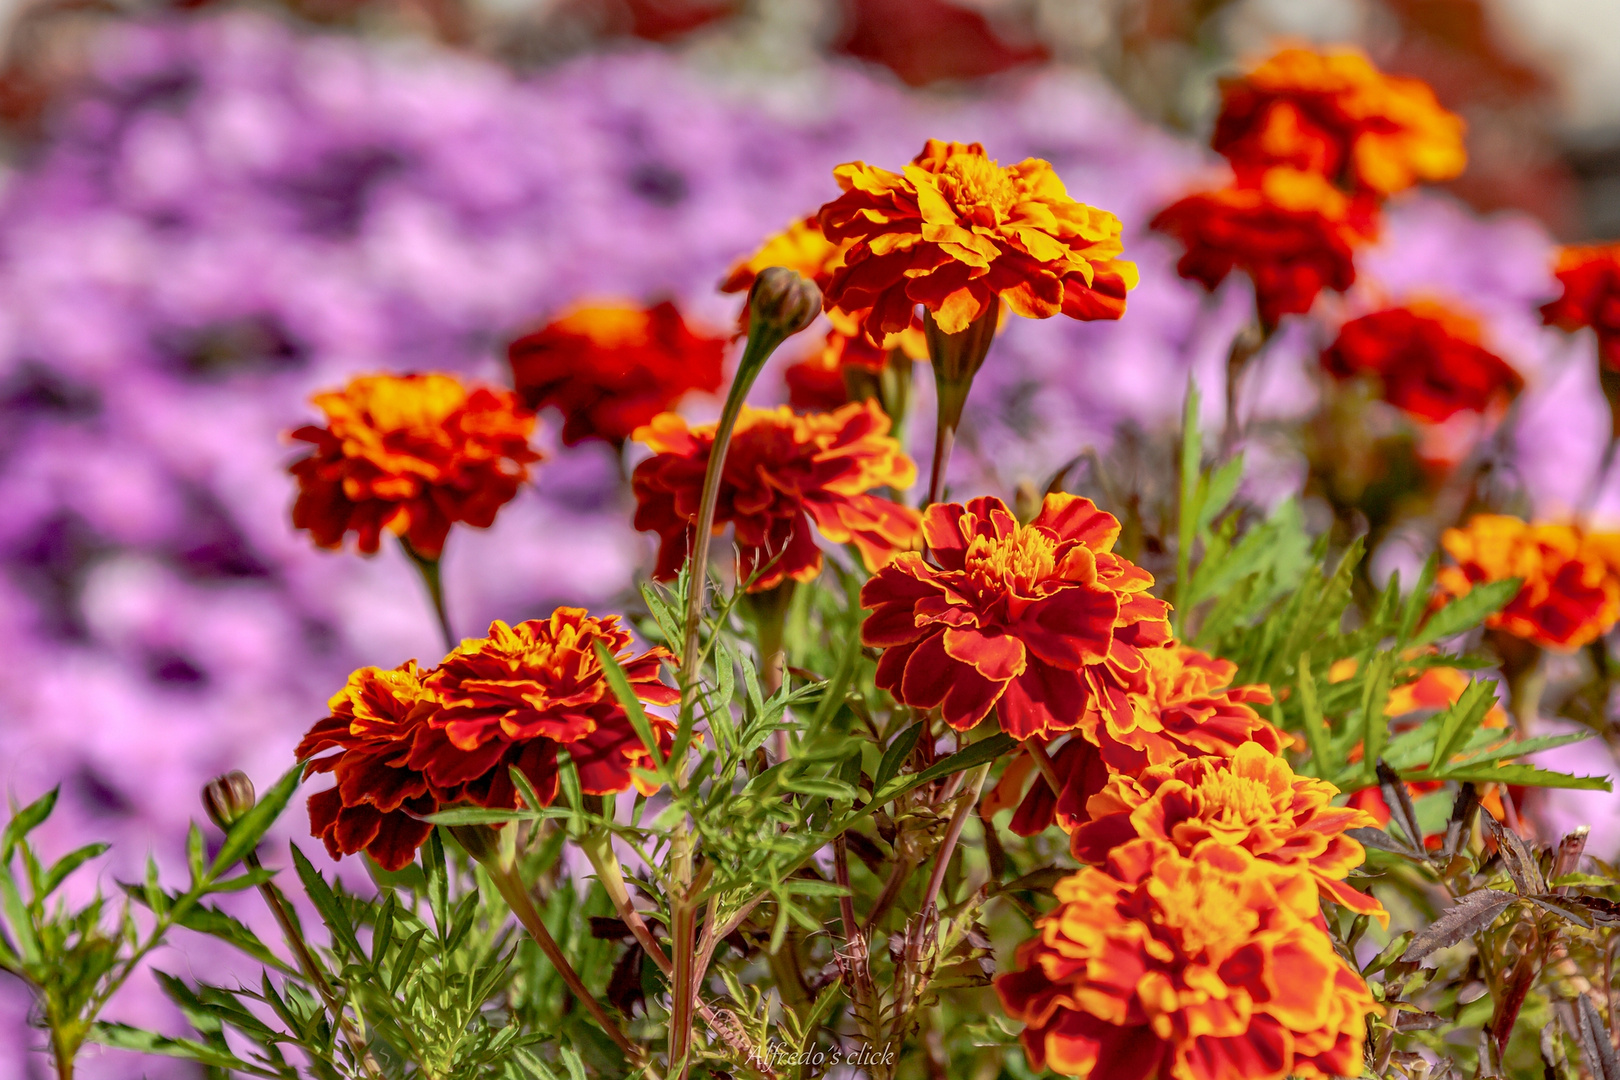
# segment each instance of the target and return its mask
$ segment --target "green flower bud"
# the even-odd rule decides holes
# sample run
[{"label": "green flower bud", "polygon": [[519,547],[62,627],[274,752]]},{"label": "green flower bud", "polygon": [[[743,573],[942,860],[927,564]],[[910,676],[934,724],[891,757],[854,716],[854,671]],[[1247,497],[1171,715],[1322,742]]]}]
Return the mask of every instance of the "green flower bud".
[{"label": "green flower bud", "polygon": [[202,789],[201,798],[209,818],[222,830],[227,831],[256,804],[256,793],[253,783],[245,773],[239,770],[234,770],[211,781]]}]

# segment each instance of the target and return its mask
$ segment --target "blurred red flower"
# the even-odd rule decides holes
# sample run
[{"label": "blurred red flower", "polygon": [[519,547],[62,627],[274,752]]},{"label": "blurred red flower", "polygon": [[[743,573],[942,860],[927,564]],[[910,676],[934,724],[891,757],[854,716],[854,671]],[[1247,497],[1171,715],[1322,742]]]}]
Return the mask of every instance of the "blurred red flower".
[{"label": "blurred red flower", "polygon": [[1370,314],[1345,323],[1335,341],[1321,355],[1322,368],[1341,380],[1367,373],[1380,381],[1383,400],[1421,420],[1440,423],[1461,411],[1483,412],[1510,399],[1522,389],[1523,380],[1507,362],[1478,343],[1478,326],[1447,307],[1428,303],[1415,303]]},{"label": "blurred red flower", "polygon": [[1281,165],[1317,173],[1351,187],[1386,196],[1421,181],[1442,181],[1461,175],[1467,163],[1463,119],[1441,107],[1429,86],[1420,80],[1383,75],[1358,49],[1341,48],[1326,52],[1293,46],[1283,49],[1242,77],[1222,81],[1222,105],[1211,144],[1241,171]]},{"label": "blurred red flower", "polygon": [[[829,541],[854,544],[869,569],[875,570],[914,544],[920,527],[916,510],[868,492],[875,488],[907,489],[916,479],[916,466],[889,434],[890,420],[873,401],[848,404],[834,412],[795,416],[788,407],[766,410],[743,406],[725,459],[715,519],[716,531],[733,524],[745,578],[756,574],[749,591],[770,589],[786,580],[810,581],[821,571],[822,557],[811,526]],[[654,577],[665,581],[677,575],[690,553],[715,425],[691,428],[676,414],[663,414],[635,435],[655,453],[638,465],[631,480],[637,501],[635,528],[659,534],[661,543]]]},{"label": "blurred red flower", "polygon": [[1591,326],[1597,335],[1601,362],[1611,371],[1620,371],[1620,242],[1602,245],[1565,247],[1560,251],[1555,272],[1563,291],[1559,297],[1541,308],[1544,323],[1569,331]]},{"label": "blurred red flower", "polygon": [[1015,45],[1004,40],[981,12],[948,0],[844,0],[845,24],[835,44],[836,51],[886,66],[908,85],[923,86],[937,81],[979,78],[1045,59],[1048,52],[1037,42]]},{"label": "blurred red flower", "polygon": [[528,444],[536,419],[510,392],[482,387],[469,390],[453,376],[438,374],[360,376],[342,390],[319,393],[311,400],[327,415],[326,427],[307,425],[290,433],[293,439],[314,444],[314,452],[289,466],[300,487],[292,513],[294,527],[308,530],[319,547],[340,548],[347,532],[355,532],[361,552],[376,553],[384,529],[402,536],[421,557],[438,558],[453,522],[486,528],[528,477],[528,465],[542,459]]},{"label": "blurred red flower", "polygon": [[672,302],[665,301],[648,308],[632,304],[603,304],[578,306],[548,325],[513,342],[507,350],[517,392],[532,409],[554,406],[564,415],[563,443],[573,445],[592,437],[618,445],[655,416],[673,407],[689,390],[715,392],[721,385],[726,338],[693,331]]},{"label": "blurred red flower", "polygon": [[1532,524],[1507,515],[1477,514],[1462,527],[1444,530],[1440,545],[1456,564],[1439,570],[1436,598],[1464,596],[1480,583],[1517,578],[1523,582],[1520,592],[1500,610],[1487,617],[1484,624],[1548,649],[1575,650],[1610,630],[1620,615],[1620,587],[1601,550],[1574,527],[1554,524]]},{"label": "blurred red flower", "polygon": [[1150,226],[1179,240],[1187,249],[1176,266],[1181,276],[1199,281],[1211,292],[1235,269],[1248,274],[1254,284],[1259,315],[1264,325],[1275,328],[1282,315],[1307,313],[1323,288],[1344,291],[1355,281],[1354,249],[1375,234],[1373,203],[1348,197],[1316,173],[1281,167],[1267,170],[1249,182],[1189,196],[1160,211]]},{"label": "blurred red flower", "polygon": [[1146,571],[1110,551],[1121,530],[1118,521],[1082,497],[1048,494],[1036,519],[1022,526],[998,498],[978,498],[967,504],[934,504],[924,513],[923,532],[931,562],[915,552],[901,555],[862,586],[861,603],[872,611],[862,627],[862,643],[885,650],[877,666],[876,683],[907,705],[924,709],[941,707],[945,720],[960,731],[974,727],[995,707],[1004,731],[1019,739],[1108,724],[1127,729],[1134,725],[1128,692],[1143,689],[1148,672],[1144,653],[1169,641],[1168,605],[1147,593],[1153,579]]}]

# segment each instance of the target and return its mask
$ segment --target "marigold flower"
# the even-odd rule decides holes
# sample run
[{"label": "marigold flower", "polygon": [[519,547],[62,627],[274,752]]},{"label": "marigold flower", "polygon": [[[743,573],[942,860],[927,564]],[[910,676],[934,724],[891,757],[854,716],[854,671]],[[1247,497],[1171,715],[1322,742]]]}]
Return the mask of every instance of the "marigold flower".
[{"label": "marigold flower", "polygon": [[[594,648],[599,643],[615,656],[638,699],[650,705],[673,705],[679,700],[679,692],[660,681],[660,664],[673,656],[660,646],[634,657],[628,649],[633,641],[616,616],[592,617],[584,609],[561,607],[545,620],[529,620],[510,627],[500,620],[491,624],[488,638],[464,640],[426,680],[441,702],[431,721],[457,753],[447,754],[433,775],[442,782],[470,781],[482,761],[497,757],[509,746],[541,742],[554,765],[556,749],[567,748],[584,793],[600,795],[626,790],[634,780],[631,770],[650,766],[650,756],[606,678]],[[555,795],[555,769],[535,791],[547,803]],[[648,717],[665,744],[672,738],[673,726],[660,718]]]},{"label": "marigold flower", "polygon": [[1610,630],[1620,613],[1620,585],[1599,553],[1575,527],[1551,524],[1530,524],[1512,516],[1483,514],[1472,517],[1463,529],[1446,529],[1440,544],[1457,564],[1440,569],[1436,582],[1441,596],[1461,597],[1481,583],[1516,578],[1523,580],[1522,589],[1506,606],[1486,619],[1485,625],[1547,648],[1573,651]]},{"label": "marigold flower", "polygon": [[978,498],[967,504],[934,504],[925,511],[922,528],[932,562],[913,552],[901,555],[862,586],[861,603],[873,611],[862,627],[862,643],[884,649],[875,681],[905,704],[926,709],[941,707],[946,721],[960,731],[974,727],[995,707],[1003,730],[1020,739],[1109,725],[1129,731],[1135,724],[1128,692],[1145,688],[1148,666],[1145,654],[1169,641],[1168,605],[1146,592],[1154,580],[1146,571],[1111,551],[1121,529],[1117,520],[1080,496],[1051,494],[1033,521],[1022,526],[999,498]]},{"label": "marigold flower", "polygon": [[1569,331],[1592,327],[1598,339],[1600,359],[1605,367],[1613,371],[1620,371],[1620,242],[1598,245],[1564,247],[1559,254],[1554,272],[1562,288],[1562,295],[1540,308],[1545,324]]},{"label": "marigold flower", "polygon": [[875,376],[881,373],[886,357],[886,350],[873,346],[861,336],[847,336],[834,331],[829,333],[821,347],[785,370],[784,379],[789,391],[789,403],[793,409],[808,411],[833,411],[850,402],[850,393],[846,372],[862,372]]},{"label": "marigold flower", "polygon": [[[438,670],[423,673],[413,660],[394,670],[361,668],[329,703],[331,714],[307,733],[295,752],[307,775],[333,772],[338,784],[308,798],[312,834],[322,839],[333,859],[365,849],[384,869],[396,870],[408,864],[433,827],[421,819],[453,804],[509,809],[520,805],[510,769],[522,771],[543,804],[549,805],[558,788],[557,750],[566,747],[579,772],[582,790],[598,795],[624,790],[632,781],[631,769],[649,765],[648,753],[604,679],[592,645],[598,640],[616,653],[640,699],[650,704],[672,704],[679,694],[658,680],[658,663],[669,655],[659,648],[634,658],[626,649],[631,640],[614,617],[595,619],[578,609],[559,608],[549,620],[492,625],[489,639],[465,641]],[[672,739],[672,724],[652,715],[648,718],[664,743]]]},{"label": "marigold flower", "polygon": [[384,869],[396,870],[408,864],[433,827],[421,819],[454,802],[508,808],[518,805],[509,770],[516,765],[541,792],[549,776],[555,784],[555,755],[539,742],[508,746],[492,760],[482,760],[471,779],[437,784],[427,776],[428,763],[448,760],[455,752],[442,732],[431,728],[429,720],[438,707],[438,697],[422,683],[424,674],[413,660],[392,671],[369,667],[352,673],[345,688],[329,701],[330,715],[310,729],[296,749],[297,759],[306,762],[305,774],[334,773],[337,786],[309,796],[308,807],[312,835],[321,838],[333,859],[364,850]]},{"label": "marigold flower", "polygon": [[1185,855],[1206,841],[1240,847],[1258,859],[1310,875],[1325,898],[1355,912],[1374,915],[1387,925],[1387,915],[1375,899],[1349,886],[1344,879],[1366,859],[1362,844],[1344,834],[1347,829],[1375,825],[1373,817],[1362,810],[1331,805],[1340,790],[1326,781],[1296,775],[1283,757],[1252,741],[1239,746],[1230,757],[1209,756],[1149,766],[1136,775],[1118,773],[1086,804],[1091,820],[1078,825],[1071,834],[1071,853],[1080,861],[1101,865],[1114,848],[1140,836],[1170,842]]},{"label": "marigold flower", "polygon": [[511,343],[508,353],[516,390],[532,410],[554,405],[564,414],[563,442],[570,446],[595,437],[618,445],[658,414],[672,408],[688,390],[715,392],[721,385],[726,338],[693,331],[672,302],[665,301],[648,308],[626,302],[578,306],[546,326]]},{"label": "marigold flower", "polygon": [[453,522],[486,528],[527,478],[529,465],[542,457],[528,445],[536,420],[510,392],[484,387],[469,389],[452,376],[440,374],[360,376],[342,390],[319,393],[311,399],[327,416],[327,426],[302,426],[290,434],[293,439],[315,444],[313,453],[288,467],[300,485],[292,516],[294,527],[309,530],[319,547],[340,548],[347,533],[355,532],[361,552],[376,553],[383,529],[399,534],[423,558],[438,558]]},{"label": "marigold flower", "polygon": [[1524,381],[1507,362],[1478,343],[1478,325],[1440,304],[1415,303],[1370,314],[1344,323],[1334,343],[1320,355],[1324,370],[1342,380],[1366,373],[1379,379],[1384,400],[1417,418],[1439,423],[1462,411],[1482,412],[1516,395]]},{"label": "marigold flower", "polygon": [[1063,787],[1055,794],[1044,778],[1033,778],[1035,762],[1026,754],[1010,762],[985,806],[988,813],[1017,804],[1011,827],[1019,835],[1033,835],[1057,823],[1069,832],[1089,819],[1088,803],[1116,771],[1134,774],[1148,766],[1179,762],[1185,758],[1228,757],[1245,745],[1254,744],[1269,754],[1276,755],[1292,740],[1260,716],[1253,706],[1272,701],[1268,687],[1257,685],[1231,686],[1237,665],[1180,643],[1167,648],[1144,650],[1145,676],[1141,689],[1130,694],[1130,723],[1122,725],[1109,716],[1103,723],[1085,726],[1052,755],[1054,770]]},{"label": "marigold flower", "polygon": [[[874,401],[848,404],[834,412],[795,416],[787,406],[772,410],[742,407],[723,467],[715,519],[716,533],[732,523],[745,577],[753,577],[751,592],[772,588],[788,579],[810,581],[821,571],[822,559],[811,525],[833,543],[853,543],[869,569],[876,569],[915,542],[920,527],[917,511],[868,492],[877,487],[904,489],[916,481],[916,466],[889,434],[890,421]],[[691,428],[676,414],[663,414],[635,435],[655,453],[636,467],[631,482],[638,502],[635,528],[657,533],[661,539],[655,577],[665,581],[677,575],[690,552],[715,425]]]},{"label": "marigold flower", "polygon": [[1324,52],[1291,46],[1282,50],[1244,76],[1222,82],[1222,106],[1211,143],[1239,168],[1284,165],[1344,180],[1347,185],[1386,196],[1421,181],[1444,181],[1460,175],[1466,166],[1463,119],[1440,106],[1429,86],[1420,80],[1381,74],[1360,50],[1342,48]]},{"label": "marigold flower", "polygon": [[867,337],[876,344],[911,325],[915,305],[924,304],[945,334],[959,333],[1002,300],[1017,315],[1044,319],[1061,313],[1077,319],[1118,319],[1124,313],[1126,292],[1138,283],[1135,264],[1121,260],[1121,224],[1114,215],[1074,201],[1047,162],[1032,158],[1005,169],[987,157],[982,145],[929,140],[920,154],[899,174],[857,162],[840,165],[833,173],[845,194],[821,208],[819,221],[828,240],[850,243],[825,290],[829,304],[858,313]]},{"label": "marigold flower", "polygon": [[1375,235],[1374,207],[1367,200],[1348,197],[1316,173],[1280,167],[1267,170],[1249,182],[1189,196],[1160,211],[1150,226],[1179,240],[1187,248],[1177,265],[1178,273],[1212,291],[1234,270],[1244,271],[1253,281],[1260,318],[1268,326],[1276,326],[1282,315],[1307,313],[1324,287],[1343,292],[1355,281],[1354,249]]},{"label": "marigold flower", "polygon": [[994,986],[1008,1015],[1026,1024],[1021,1040],[1032,1068],[1100,1080],[1250,1080],[1357,1075],[1361,1069],[1366,1016],[1379,1010],[1362,978],[1338,956],[1320,921],[1312,878],[1257,859],[1242,847],[1209,839],[1186,855],[1164,840],[1135,839],[1111,851],[1104,867],[1088,867],[1056,885],[1058,907],[1036,922],[1037,935],[1017,949],[1018,970],[999,976]]}]

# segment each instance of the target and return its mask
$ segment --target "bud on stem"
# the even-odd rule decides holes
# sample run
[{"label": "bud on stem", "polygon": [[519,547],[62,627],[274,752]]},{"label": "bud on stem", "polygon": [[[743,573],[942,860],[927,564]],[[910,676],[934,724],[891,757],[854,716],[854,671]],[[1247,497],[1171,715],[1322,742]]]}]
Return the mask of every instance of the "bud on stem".
[{"label": "bud on stem", "polygon": [[249,777],[241,770],[233,770],[205,784],[201,794],[202,802],[211,821],[227,834],[233,825],[256,805],[256,791]]}]

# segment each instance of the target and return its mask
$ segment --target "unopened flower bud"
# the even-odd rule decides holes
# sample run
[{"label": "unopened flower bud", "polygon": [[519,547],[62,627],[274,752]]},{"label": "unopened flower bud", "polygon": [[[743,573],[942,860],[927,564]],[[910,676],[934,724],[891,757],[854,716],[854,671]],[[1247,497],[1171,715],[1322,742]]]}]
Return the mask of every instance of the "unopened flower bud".
[{"label": "unopened flower bud", "polygon": [[220,829],[227,831],[256,804],[256,793],[253,783],[245,773],[239,770],[234,770],[209,782],[202,790],[202,800],[208,816]]},{"label": "unopened flower bud", "polygon": [[749,310],[753,327],[770,329],[784,337],[791,336],[808,326],[821,311],[822,296],[816,285],[793,270],[783,267],[770,267],[759,273],[749,294]]},{"label": "unopened flower bud", "polygon": [[500,827],[486,824],[450,825],[447,830],[460,846],[475,860],[486,865],[500,857],[501,837]]}]

